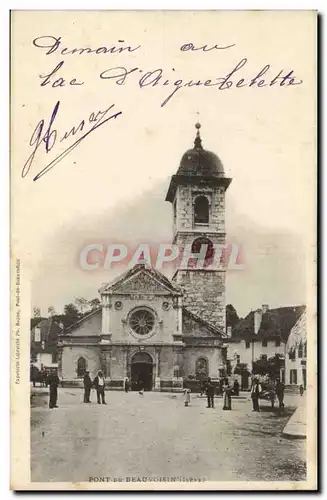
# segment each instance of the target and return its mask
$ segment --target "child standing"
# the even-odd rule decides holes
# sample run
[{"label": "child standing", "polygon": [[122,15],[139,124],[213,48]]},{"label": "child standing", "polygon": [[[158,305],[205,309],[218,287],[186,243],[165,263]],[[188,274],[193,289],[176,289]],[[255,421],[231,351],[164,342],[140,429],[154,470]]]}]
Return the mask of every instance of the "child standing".
[{"label": "child standing", "polygon": [[190,401],[191,397],[190,399],[191,390],[189,389],[184,389],[184,406],[187,407],[189,406]]}]

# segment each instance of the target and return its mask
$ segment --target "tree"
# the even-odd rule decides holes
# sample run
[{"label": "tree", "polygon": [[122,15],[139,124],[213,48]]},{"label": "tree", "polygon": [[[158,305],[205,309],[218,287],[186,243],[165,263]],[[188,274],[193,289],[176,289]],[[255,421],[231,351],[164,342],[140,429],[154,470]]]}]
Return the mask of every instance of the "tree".
[{"label": "tree", "polygon": [[53,306],[49,306],[48,308],[48,312],[49,316],[54,317],[52,316],[56,315],[56,312],[54,307]]},{"label": "tree", "polygon": [[88,302],[88,304],[91,309],[91,311],[95,310],[96,309],[100,306],[101,303],[99,299],[97,298],[93,299]]},{"label": "tree", "polygon": [[40,318],[41,316],[41,312],[40,308],[36,307],[33,307],[33,318]]},{"label": "tree", "polygon": [[233,329],[240,319],[238,315],[236,310],[233,305],[229,304],[226,307],[226,327],[231,326],[232,328]]},{"label": "tree", "polygon": [[70,325],[75,323],[81,318],[81,314],[73,303],[70,303],[64,306],[64,318],[63,322],[67,324],[67,326],[71,326]]},{"label": "tree", "polygon": [[268,375],[270,378],[275,379],[280,377],[280,371],[284,366],[284,360],[279,353],[267,359],[260,358],[262,359],[256,360],[253,364],[253,373],[259,375]]},{"label": "tree", "polygon": [[85,298],[81,297],[77,297],[75,300],[75,303],[79,309],[81,314],[83,315],[89,304],[89,303]]},{"label": "tree", "polygon": [[62,323],[64,328],[66,328],[77,322],[81,317],[81,315],[77,308],[73,303],[70,303],[64,306],[64,312],[61,314],[56,314],[53,318],[58,324]]}]

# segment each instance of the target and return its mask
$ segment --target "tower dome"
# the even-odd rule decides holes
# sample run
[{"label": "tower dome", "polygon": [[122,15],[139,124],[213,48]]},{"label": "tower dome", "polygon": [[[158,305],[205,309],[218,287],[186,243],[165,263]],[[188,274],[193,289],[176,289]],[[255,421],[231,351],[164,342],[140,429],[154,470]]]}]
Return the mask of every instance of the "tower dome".
[{"label": "tower dome", "polygon": [[176,192],[179,186],[193,186],[206,185],[211,188],[217,186],[222,186],[226,191],[232,179],[225,177],[224,170],[222,163],[218,156],[214,153],[203,148],[200,133],[201,125],[197,122],[195,126],[197,130],[193,148],[186,151],[182,156],[179,167],[175,175],[172,176],[166,197],[166,201],[173,203],[175,198]]},{"label": "tower dome", "polygon": [[222,163],[216,154],[203,148],[200,133],[201,126],[198,122],[195,126],[197,131],[196,137],[194,141],[194,147],[186,151],[183,155],[181,159],[177,175],[203,177],[224,177],[224,171]]}]

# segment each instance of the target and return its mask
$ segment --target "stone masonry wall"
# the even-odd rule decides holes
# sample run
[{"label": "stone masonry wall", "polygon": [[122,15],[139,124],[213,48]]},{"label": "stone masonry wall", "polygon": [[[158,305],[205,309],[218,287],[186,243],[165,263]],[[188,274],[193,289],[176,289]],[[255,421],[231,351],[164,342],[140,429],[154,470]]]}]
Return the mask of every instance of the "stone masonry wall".
[{"label": "stone masonry wall", "polygon": [[209,271],[191,271],[193,270],[186,271],[182,270],[177,273],[176,279],[178,283],[182,284],[184,294],[183,299],[183,303],[189,310],[214,326],[222,328],[225,332],[225,272]]},{"label": "stone masonry wall", "polygon": [[[176,197],[176,218],[174,238],[173,242],[181,248],[191,245],[197,237],[208,237],[214,245],[225,245],[225,187],[200,184],[196,185],[182,185],[178,186]],[[221,262],[215,271],[203,270],[188,270],[180,268],[177,272],[174,279],[176,283],[182,286],[184,292],[183,303],[189,310],[214,326],[222,328],[225,333],[225,265]],[[209,202],[209,223],[205,225],[194,224],[194,201],[199,194],[207,197]]]},{"label": "stone masonry wall", "polygon": [[77,362],[80,357],[84,357],[86,361],[86,367],[90,372],[91,379],[97,375],[97,371],[101,369],[100,360],[100,351],[98,346],[88,346],[74,345],[72,346],[64,346],[62,354],[62,376],[64,380],[77,380]]},{"label": "stone masonry wall", "polygon": [[210,230],[214,231],[225,232],[225,195],[223,187],[213,187],[215,188],[199,185],[193,186],[179,186],[176,197],[176,224],[173,231],[180,231],[194,229],[193,220],[193,205],[196,197],[200,195],[207,195],[210,205],[209,222]]},{"label": "stone masonry wall", "polygon": [[223,366],[222,349],[215,347],[200,347],[202,348],[187,347],[184,351],[183,358],[184,356],[184,375],[187,377],[196,375],[196,363],[199,358],[206,358],[208,362],[209,375],[212,379],[217,378],[219,374],[219,369]]}]

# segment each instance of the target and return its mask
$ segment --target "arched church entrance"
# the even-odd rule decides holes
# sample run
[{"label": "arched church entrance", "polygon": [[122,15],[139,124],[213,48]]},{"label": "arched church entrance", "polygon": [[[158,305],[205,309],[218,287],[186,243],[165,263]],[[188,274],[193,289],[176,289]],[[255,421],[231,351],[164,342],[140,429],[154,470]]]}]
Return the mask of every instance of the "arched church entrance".
[{"label": "arched church entrance", "polygon": [[152,390],[153,386],[153,361],[151,357],[148,353],[144,352],[138,352],[133,355],[131,362],[131,390],[139,390],[143,389],[147,391]]}]

